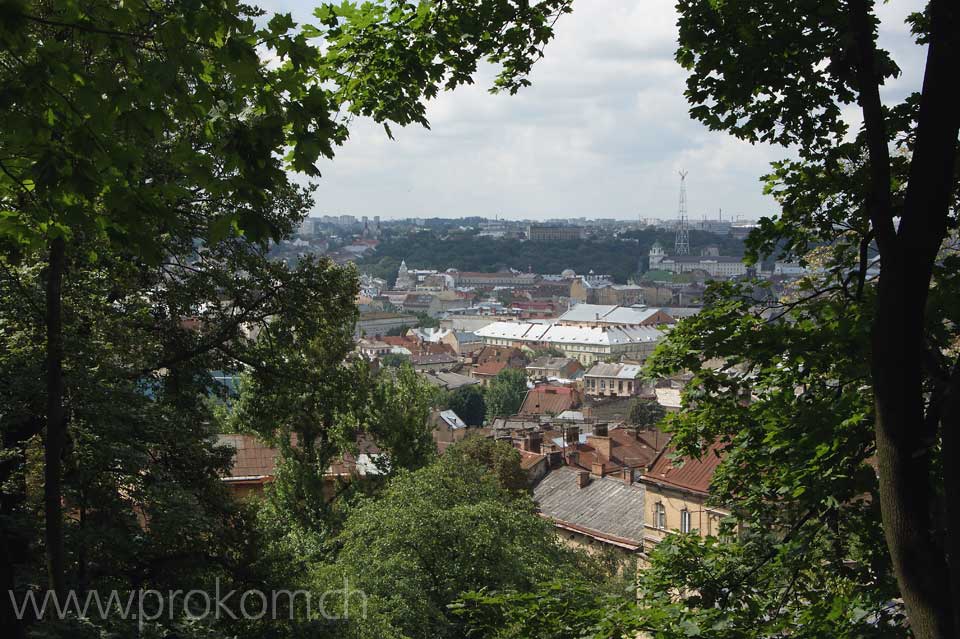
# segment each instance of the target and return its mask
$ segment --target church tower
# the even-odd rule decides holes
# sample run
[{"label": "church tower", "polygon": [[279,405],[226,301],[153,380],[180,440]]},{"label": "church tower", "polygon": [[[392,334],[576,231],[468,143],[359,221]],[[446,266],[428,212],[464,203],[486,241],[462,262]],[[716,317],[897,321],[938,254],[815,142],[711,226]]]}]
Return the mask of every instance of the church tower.
[{"label": "church tower", "polygon": [[666,256],[665,250],[659,242],[655,242],[649,252],[649,270],[655,270]]},{"label": "church tower", "polygon": [[415,283],[410,275],[404,260],[402,260],[398,270],[398,274],[395,285],[395,290],[413,290],[415,287]]}]

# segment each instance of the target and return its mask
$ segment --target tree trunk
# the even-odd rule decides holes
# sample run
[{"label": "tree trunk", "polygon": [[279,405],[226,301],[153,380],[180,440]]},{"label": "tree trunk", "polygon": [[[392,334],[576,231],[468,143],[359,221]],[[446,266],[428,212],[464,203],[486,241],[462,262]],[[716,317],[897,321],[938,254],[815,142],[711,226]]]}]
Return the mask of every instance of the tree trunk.
[{"label": "tree trunk", "polygon": [[45,461],[44,476],[45,546],[48,582],[48,588],[62,598],[65,593],[65,556],[63,530],[62,497],[62,458],[66,440],[66,422],[63,402],[64,392],[63,367],[64,350],[62,327],[62,283],[65,266],[65,243],[62,237],[53,239],[50,244],[46,286],[46,409],[47,418],[44,457]]},{"label": "tree trunk", "polygon": [[925,437],[921,366],[922,342],[918,345],[916,321],[908,321],[907,315],[923,315],[916,309],[909,309],[903,289],[903,278],[884,262],[873,339],[873,369],[876,415],[876,443],[882,519],[885,538],[912,630],[917,639],[952,639],[958,635],[954,632],[947,558],[934,534],[933,506],[932,443]]},{"label": "tree trunk", "polygon": [[[933,514],[938,493],[932,460],[938,436],[939,419],[926,419],[923,359],[926,354],[926,305],[934,265],[942,240],[946,235],[960,118],[950,94],[960,59],[956,2],[932,0],[929,6],[930,36],[913,145],[910,174],[902,210],[892,209],[889,142],[879,88],[882,78],[878,70],[871,0],[850,0],[850,24],[856,43],[856,74],[870,164],[870,193],[866,203],[881,256],[881,270],[873,329],[871,361],[876,412],[876,442],[881,511],[885,538],[912,630],[917,639],[948,639],[960,635],[955,619],[958,604],[950,594],[957,578],[950,569],[950,558],[956,571],[959,559],[944,548],[944,534]],[[953,447],[951,437],[944,440],[944,463]],[[946,501],[960,499],[947,481]],[[900,215],[900,227],[894,227],[894,215]]]}]

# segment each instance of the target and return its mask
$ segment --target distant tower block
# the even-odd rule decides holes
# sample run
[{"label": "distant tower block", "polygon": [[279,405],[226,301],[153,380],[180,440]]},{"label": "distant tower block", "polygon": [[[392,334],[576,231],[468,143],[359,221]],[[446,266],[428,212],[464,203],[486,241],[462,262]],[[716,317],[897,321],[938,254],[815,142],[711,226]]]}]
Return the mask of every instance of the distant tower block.
[{"label": "distant tower block", "polygon": [[685,179],[687,172],[681,170],[679,173],[681,178],[680,189],[678,219],[675,243],[675,255],[690,255],[689,236],[689,229],[688,225],[686,196]]}]

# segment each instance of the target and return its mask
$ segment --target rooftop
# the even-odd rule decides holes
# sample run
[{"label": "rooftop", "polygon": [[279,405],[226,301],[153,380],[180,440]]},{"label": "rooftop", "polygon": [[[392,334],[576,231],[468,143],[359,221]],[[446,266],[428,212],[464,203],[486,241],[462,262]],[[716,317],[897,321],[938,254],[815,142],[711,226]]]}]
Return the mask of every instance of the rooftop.
[{"label": "rooftop", "polygon": [[620,479],[594,477],[581,489],[577,482],[577,471],[570,468],[562,467],[549,472],[533,489],[533,497],[541,514],[551,520],[559,527],[584,534],[600,540],[633,550],[641,549],[644,529],[644,490],[640,486],[628,485]]},{"label": "rooftop", "polygon": [[665,449],[658,457],[648,472],[644,474],[642,481],[646,483],[660,483],[705,495],[709,492],[710,485],[713,475],[721,460],[721,449],[719,444],[713,444],[707,448],[700,459],[684,457],[676,458],[676,450],[671,446]]},{"label": "rooftop", "polygon": [[589,369],[585,375],[587,377],[627,379],[631,380],[636,379],[643,369],[642,365],[613,363],[598,363]]}]

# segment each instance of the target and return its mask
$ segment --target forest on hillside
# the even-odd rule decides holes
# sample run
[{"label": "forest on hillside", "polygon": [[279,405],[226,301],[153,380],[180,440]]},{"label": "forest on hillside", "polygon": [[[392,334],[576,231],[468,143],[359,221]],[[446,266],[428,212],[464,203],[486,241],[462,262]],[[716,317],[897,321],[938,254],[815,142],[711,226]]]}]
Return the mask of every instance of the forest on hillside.
[{"label": "forest on hillside", "polygon": [[[625,232],[620,238],[571,240],[546,243],[462,235],[446,236],[430,231],[388,238],[378,245],[376,253],[359,262],[360,270],[393,283],[402,259],[411,268],[489,272],[511,269],[556,274],[569,268],[580,274],[594,273],[611,275],[616,282],[622,283],[647,268],[647,254],[657,240],[671,253],[675,237],[672,232],[647,228]],[[743,242],[735,238],[702,231],[690,230],[691,253],[698,254],[705,246],[716,245],[722,254],[741,256],[744,250]]]}]

